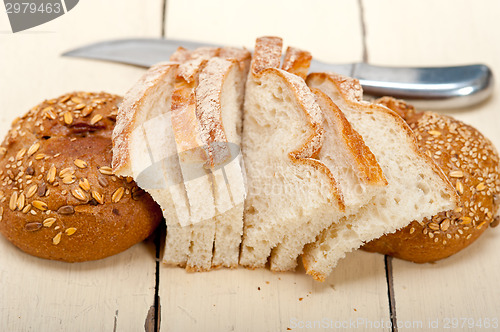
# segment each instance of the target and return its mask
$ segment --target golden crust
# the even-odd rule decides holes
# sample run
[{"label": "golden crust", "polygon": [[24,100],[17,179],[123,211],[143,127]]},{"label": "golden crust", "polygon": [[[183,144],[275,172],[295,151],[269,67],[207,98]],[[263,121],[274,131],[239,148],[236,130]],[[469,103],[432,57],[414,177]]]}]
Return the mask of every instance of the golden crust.
[{"label": "golden crust", "polygon": [[129,151],[130,137],[131,133],[137,126],[137,113],[142,107],[148,95],[152,93],[159,85],[167,83],[166,80],[177,68],[178,64],[170,62],[164,62],[151,67],[141,78],[137,84],[128,91],[118,110],[117,122],[113,134],[113,154],[112,167],[114,172],[118,174],[126,174],[131,175],[131,164]]},{"label": "golden crust", "polygon": [[151,234],[161,220],[161,210],[148,194],[138,188],[131,178],[119,178],[111,174],[111,135],[114,125],[119,97],[103,93],[92,93],[76,92],[43,102],[14,123],[1,147],[0,170],[1,211],[0,232],[19,248],[28,253],[42,258],[74,262],[100,259],[120,252],[141,241]]},{"label": "golden crust", "polygon": [[277,37],[259,37],[256,41],[253,59],[252,58],[251,68],[252,74],[257,75],[262,71],[266,69],[273,68],[278,68],[281,60],[282,46],[283,43],[281,38]]},{"label": "golden crust", "polygon": [[406,118],[416,137],[420,148],[434,160],[449,178],[460,197],[460,207],[454,211],[445,211],[422,221],[414,221],[408,226],[393,234],[386,235],[365,245],[364,250],[379,252],[419,263],[431,262],[448,257],[471,244],[485,231],[489,224],[498,223],[499,193],[500,186],[499,171],[499,156],[491,142],[472,127],[450,117],[429,112],[419,113],[402,101],[386,97],[376,102],[386,105]]},{"label": "golden crust", "polygon": [[286,51],[285,56],[282,67],[282,69],[288,72],[296,75],[300,77],[305,80],[309,69],[312,58],[312,56],[309,52],[292,47],[288,47]]},{"label": "golden crust", "polygon": [[321,105],[326,105],[328,106],[322,109],[324,116],[341,128],[341,136],[347,145],[352,157],[355,159],[355,166],[359,172],[358,175],[363,182],[374,185],[387,185],[387,181],[380,166],[375,157],[359,133],[354,130],[343,113],[338,107],[326,94],[319,90],[313,88],[312,91],[318,99],[322,101]]},{"label": "golden crust", "polygon": [[[326,165],[314,158],[317,157],[323,143],[324,135],[324,129],[322,126],[322,114],[320,109],[315,100],[314,96],[301,77],[282,69],[278,69],[280,62],[282,46],[282,39],[277,37],[262,37],[257,39],[251,66],[252,74],[256,80],[263,80],[267,75],[279,77],[288,87],[293,93],[307,120],[307,125],[310,129],[311,133],[307,140],[297,149],[289,152],[290,160],[294,163],[308,165],[323,172],[330,180],[330,185],[333,201],[337,204],[340,211],[346,210],[342,194],[337,182]],[[306,61],[308,55],[304,52],[293,48],[289,50],[288,64],[285,67],[292,69],[294,60],[301,59],[302,67]],[[296,53],[297,57],[292,57],[291,53]]]},{"label": "golden crust", "polygon": [[446,191],[451,198],[458,207],[459,202],[459,198],[453,186],[447,177],[433,159],[431,158],[419,148],[416,138],[412,130],[402,117],[392,110],[380,104],[372,103],[367,103],[361,102],[362,98],[362,88],[357,79],[352,78],[337,74],[331,73],[313,73],[308,75],[307,80],[317,79],[329,81],[336,86],[339,92],[342,96],[347,105],[360,110],[369,114],[373,112],[384,113],[391,116],[396,124],[405,132],[409,143],[417,154],[427,162],[446,185]]}]

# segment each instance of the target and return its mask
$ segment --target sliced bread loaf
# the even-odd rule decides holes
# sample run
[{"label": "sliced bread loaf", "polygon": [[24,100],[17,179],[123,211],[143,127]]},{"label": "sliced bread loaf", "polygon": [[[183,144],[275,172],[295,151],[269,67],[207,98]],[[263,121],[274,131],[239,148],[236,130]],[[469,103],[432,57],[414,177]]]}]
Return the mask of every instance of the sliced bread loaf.
[{"label": "sliced bread loaf", "polygon": [[[250,268],[264,267],[273,248],[300,226],[308,223],[315,225],[320,222],[336,220],[343,212],[344,206],[343,199],[332,173],[323,163],[314,158],[319,152],[323,141],[322,114],[314,96],[301,78],[279,68],[282,45],[281,39],[274,37],[262,37],[257,40],[245,94],[243,134],[242,147],[247,177],[248,193],[245,203],[244,230],[239,263]],[[300,236],[314,236],[321,230],[311,229],[309,234],[300,234]]]},{"label": "sliced bread loaf", "polygon": [[331,98],[344,114],[355,130],[361,135],[381,166],[388,183],[369,203],[361,208],[355,215],[344,218],[340,223],[334,224],[322,232],[317,241],[306,246],[303,256],[303,262],[306,272],[318,280],[324,280],[345,253],[358,248],[365,242],[404,227],[413,220],[431,216],[441,211],[455,208],[458,200],[455,190],[437,165],[426,155],[419,150],[413,132],[400,116],[383,106],[362,101],[362,89],[357,80],[330,73],[313,73],[308,76],[307,83],[311,88],[319,89]]}]

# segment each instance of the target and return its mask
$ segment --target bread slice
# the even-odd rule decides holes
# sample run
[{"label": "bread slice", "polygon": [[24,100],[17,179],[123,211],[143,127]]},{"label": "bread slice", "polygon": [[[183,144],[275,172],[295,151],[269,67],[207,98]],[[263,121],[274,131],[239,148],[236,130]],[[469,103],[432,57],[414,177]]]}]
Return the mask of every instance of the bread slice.
[{"label": "bread slice", "polygon": [[361,135],[381,166],[388,183],[373,199],[353,216],[344,218],[340,223],[334,224],[320,234],[316,242],[306,246],[302,259],[306,272],[318,280],[324,280],[338,262],[346,253],[358,248],[365,242],[377,238],[386,233],[391,233],[407,225],[413,220],[431,216],[441,211],[456,208],[458,201],[456,192],[439,167],[426,155],[419,150],[413,132],[399,115],[383,106],[362,101],[362,89],[357,80],[332,73],[314,73],[307,76],[307,84],[312,88],[318,89],[330,97],[343,113],[356,131]]},{"label": "bread slice", "polygon": [[113,154],[112,167],[115,174],[133,177],[141,188],[147,190],[162,208],[163,214],[167,222],[178,223],[176,221],[189,220],[187,199],[182,181],[182,176],[178,171],[178,162],[170,119],[170,108],[174,79],[178,64],[170,62],[158,64],[150,68],[142,77],[126,94],[119,108],[116,124],[113,133]]},{"label": "bread slice", "polygon": [[114,155],[113,168],[117,174],[134,177],[140,186],[147,190],[162,207],[167,226],[167,232],[163,263],[184,266],[192,270],[209,270],[212,265],[233,267],[237,265],[243,225],[242,219],[245,190],[239,149],[242,121],[242,107],[245,85],[250,59],[249,51],[233,48],[203,48],[192,51],[180,48],[171,58],[176,61],[154,65],[126,95],[120,108],[114,135]]},{"label": "bread slice", "polygon": [[[184,230],[171,229],[169,233],[174,238],[178,232],[185,242],[189,238],[189,251],[187,255],[186,268],[195,271],[207,271],[213,266],[236,267],[238,259],[239,245],[241,241],[244,192],[243,174],[240,165],[241,158],[239,150],[233,148],[239,146],[241,131],[241,110],[244,93],[244,87],[250,55],[248,51],[230,48],[217,49],[206,48],[187,54],[185,50],[180,50],[181,55],[175,58],[186,60],[181,66],[177,84],[179,88],[173,95],[173,123],[177,146],[181,156],[181,163],[187,194],[190,199],[191,216],[190,235]],[[183,70],[187,75],[182,77]]]},{"label": "bread slice", "polygon": [[[323,126],[325,130],[325,139],[317,158],[328,167],[337,181],[343,193],[345,208],[344,216],[352,215],[371,200],[374,196],[380,193],[382,189],[387,183],[380,166],[374,156],[361,137],[352,127],[338,107],[332,102],[330,98],[318,90],[313,89],[324,116]],[[290,235],[286,235],[283,240],[272,252],[270,263],[271,271],[286,271],[295,269],[297,262],[297,258],[303,251],[304,246],[308,243],[314,242],[318,233],[313,236],[298,236],[294,234],[307,234],[310,225],[306,224],[295,230]],[[333,224],[338,223],[340,220],[323,220],[321,224],[322,230]]]},{"label": "bread slice", "polygon": [[[338,183],[343,195],[346,215],[352,214],[369,201],[387,182],[380,167],[371,151],[365,144],[362,138],[352,127],[338,107],[332,102],[330,98],[320,91],[313,89],[317,102],[321,109],[323,115],[324,141],[317,158],[329,168]],[[295,269],[297,262],[297,257],[302,253],[304,245],[315,240],[320,231],[339,220],[323,220],[313,225],[306,223],[285,236],[282,241],[272,252],[270,260],[270,268],[274,271],[286,271]],[[305,78],[312,58],[308,52],[289,47],[287,50],[282,68],[299,76]],[[312,227],[320,230],[316,234],[312,231]],[[305,236],[296,236],[296,234],[309,234]]]},{"label": "bread slice", "polygon": [[[257,40],[245,94],[242,150],[245,162],[248,190],[247,198],[245,202],[244,229],[240,260],[240,264],[252,268],[263,267],[266,263],[272,248],[279,244],[283,238],[301,225],[308,223],[314,226],[325,220],[331,221],[337,219],[344,209],[343,199],[333,175],[323,163],[314,158],[319,152],[323,141],[322,114],[314,96],[301,78],[276,67],[280,65],[282,42],[280,38],[272,37],[262,37]],[[313,226],[309,233],[300,236],[314,236],[322,229],[316,230]]]},{"label": "bread slice", "polygon": [[[206,67],[206,71],[212,79],[201,80],[197,96],[204,96],[204,100],[211,100],[208,107],[199,106],[199,110],[206,110],[205,113],[218,120],[220,133],[213,133],[208,140],[208,145],[213,146],[215,151],[223,149],[223,157],[212,157],[212,172],[214,187],[214,196],[216,204],[217,214],[215,218],[215,239],[212,263],[213,267],[223,266],[233,268],[237,268],[243,227],[243,216],[245,193],[245,187],[242,162],[243,162],[241,151],[242,113],[245,89],[245,84],[248,73],[250,61],[250,53],[246,50],[231,48],[222,48],[218,58],[214,58]],[[208,93],[203,94],[201,82],[205,82]]]},{"label": "bread slice", "polygon": [[[179,64],[172,62],[153,65],[143,76],[126,94],[123,101],[118,110],[117,122],[113,134],[113,169],[115,174],[133,177],[141,188],[147,191],[161,207],[168,228],[186,232],[190,231],[184,226],[190,223],[189,203],[184,186],[171,121],[171,98],[174,88],[174,84]],[[166,248],[177,248],[172,252],[165,252],[165,263],[185,262],[187,258],[187,253],[189,242],[179,241],[184,237],[167,237]]]}]

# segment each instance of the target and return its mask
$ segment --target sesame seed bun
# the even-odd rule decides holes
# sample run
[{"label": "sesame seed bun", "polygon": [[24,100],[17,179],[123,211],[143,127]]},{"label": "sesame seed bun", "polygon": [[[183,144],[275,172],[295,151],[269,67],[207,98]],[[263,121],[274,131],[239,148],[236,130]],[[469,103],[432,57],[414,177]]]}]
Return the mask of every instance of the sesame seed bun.
[{"label": "sesame seed bun", "polygon": [[42,258],[72,262],[77,262],[100,259],[120,252],[143,240],[151,234],[161,220],[162,213],[158,205],[129,178],[120,178],[111,173],[112,146],[111,135],[115,123],[117,107],[122,98],[105,93],[89,93],[79,92],[64,95],[58,98],[45,101],[32,109],[24,116],[15,120],[0,148],[0,233],[23,251]]},{"label": "sesame seed bun", "polygon": [[499,156],[492,143],[474,128],[448,116],[430,112],[416,112],[414,108],[400,100],[385,97],[376,101],[390,108],[402,116],[414,131],[419,145],[442,169],[456,189],[461,201],[460,207],[453,211],[444,211],[432,217],[419,221],[414,221],[404,228],[392,234],[388,234],[366,244],[363,249],[369,251],[376,252],[419,263],[432,262],[448,257],[468,246],[478,238],[489,226],[495,226],[499,223],[498,210],[500,202]]}]

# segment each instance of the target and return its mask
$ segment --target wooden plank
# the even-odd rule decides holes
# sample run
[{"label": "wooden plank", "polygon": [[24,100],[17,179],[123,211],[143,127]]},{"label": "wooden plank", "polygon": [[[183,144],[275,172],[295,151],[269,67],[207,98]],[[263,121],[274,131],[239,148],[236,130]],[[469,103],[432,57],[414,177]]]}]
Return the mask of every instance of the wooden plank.
[{"label": "wooden plank", "polygon": [[[422,1],[416,2],[383,0],[379,1],[363,1],[366,20],[368,55],[370,61],[379,64],[404,65],[442,65],[472,63],[488,63],[496,73],[500,71],[500,46],[494,41],[498,40],[500,3],[494,0],[478,2],[458,1]],[[488,229],[477,242],[456,255],[435,264],[419,265],[393,259],[393,272],[397,319],[400,324],[421,321],[426,330],[430,321],[440,330],[446,328],[445,323],[449,322],[449,328],[453,327],[451,319],[458,319],[458,330],[490,330],[493,326],[493,319],[500,320],[500,285],[497,280],[500,269],[500,262],[497,255],[500,249],[500,235],[498,229]],[[492,100],[469,109],[450,111],[451,115],[474,126],[492,140],[496,147],[500,147],[500,98],[500,88],[497,84]],[[483,324],[470,327],[469,323]]]},{"label": "wooden plank", "polygon": [[[155,284],[155,248],[151,242],[139,244],[121,254],[95,262],[69,264],[38,259],[22,253],[1,236],[0,241],[0,331],[143,331],[148,309],[154,304]],[[53,21],[28,31],[12,34],[4,11],[0,12],[0,70],[2,74],[0,80],[0,136],[4,137],[13,118],[22,114],[41,101],[73,90],[104,91],[123,95],[145,70],[127,66],[80,59],[61,58],[60,54],[67,50],[90,42],[134,36],[160,36],[162,25],[162,0],[146,1],[109,1],[87,0],[80,2],[72,11]]]},{"label": "wooden plank", "polygon": [[[326,327],[357,323],[358,330],[367,330],[383,320],[386,328],[390,319],[383,257],[363,252],[355,252],[347,256],[324,283],[315,282],[301,270],[294,273],[272,273],[267,270],[225,269],[204,273],[186,273],[183,269],[160,266],[161,331],[189,331],[193,330],[214,331],[285,331],[289,328],[295,330],[308,324],[322,324]],[[168,0],[166,10],[166,37],[233,45],[252,48],[256,37],[263,35],[277,35],[283,37],[285,45],[291,45],[309,50],[315,57],[333,62],[358,62],[362,56],[362,46],[359,10],[357,1],[314,1],[306,3],[299,1],[253,1],[251,6],[242,7],[242,3],[228,0],[204,1],[190,1]]]},{"label": "wooden plank", "polygon": [[382,256],[361,252],[356,252],[347,255],[339,264],[330,277],[323,283],[316,282],[301,269],[294,273],[273,273],[268,270],[249,270],[242,268],[234,270],[223,269],[204,273],[187,273],[183,269],[161,266],[160,273],[161,331],[285,331],[289,328],[293,330],[310,326],[312,330],[340,328],[367,330],[383,321],[385,329],[379,325],[380,330],[390,330],[387,290],[385,279],[385,271]]}]

